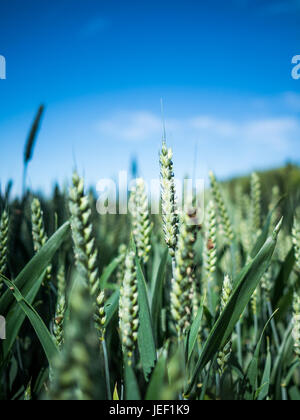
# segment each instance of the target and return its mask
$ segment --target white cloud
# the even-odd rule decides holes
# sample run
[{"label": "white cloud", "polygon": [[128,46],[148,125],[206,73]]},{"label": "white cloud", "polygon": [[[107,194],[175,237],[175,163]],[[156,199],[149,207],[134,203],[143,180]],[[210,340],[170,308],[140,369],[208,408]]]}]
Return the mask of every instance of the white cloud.
[{"label": "white cloud", "polygon": [[289,148],[290,142],[294,140],[298,134],[300,129],[300,124],[298,120],[294,118],[282,117],[284,118],[273,118],[258,120],[254,120],[247,123],[242,126],[242,131],[244,134],[246,141],[252,141],[256,143],[268,145],[275,148],[277,150],[285,151]]},{"label": "white cloud", "polygon": [[139,111],[135,112],[125,112],[114,115],[111,118],[100,121],[97,125],[98,130],[103,137],[109,139],[127,141],[147,141],[160,135],[162,130],[161,119],[152,113],[145,111]]},{"label": "white cloud", "polygon": [[220,135],[226,137],[232,136],[236,134],[237,125],[231,121],[227,120],[218,119],[214,117],[208,116],[198,116],[190,120],[191,128],[193,128],[197,131],[201,132],[205,132],[209,131],[215,133],[213,134]]},{"label": "white cloud", "polygon": [[[288,150],[296,139],[299,138],[300,128],[300,123],[299,119],[292,117],[284,117],[254,118],[245,120],[223,119],[214,116],[206,115],[196,115],[188,118],[166,119],[167,134],[172,134],[172,139],[176,142],[182,142],[200,140],[206,141],[210,143],[212,147],[219,145],[227,145],[233,148],[235,144],[243,145],[249,148],[263,146],[271,147],[275,151],[284,151]],[[145,142],[157,140],[161,137],[162,131],[162,124],[160,116],[147,111],[136,111],[134,112],[123,112],[115,114],[108,118],[101,121],[97,124],[97,129],[102,138],[110,141],[141,142]]]}]

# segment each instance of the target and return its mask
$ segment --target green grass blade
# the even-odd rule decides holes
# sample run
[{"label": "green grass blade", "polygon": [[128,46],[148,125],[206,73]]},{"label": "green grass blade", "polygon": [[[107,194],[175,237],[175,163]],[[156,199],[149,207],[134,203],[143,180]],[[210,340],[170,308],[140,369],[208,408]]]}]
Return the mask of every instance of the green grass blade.
[{"label": "green grass blade", "polygon": [[167,356],[166,351],[163,351],[158,361],[151,378],[147,391],[145,400],[161,400],[163,392],[167,384]]},{"label": "green grass blade", "polygon": [[52,362],[54,357],[58,354],[58,350],[50,333],[43,321],[40,317],[36,311],[28,301],[26,301],[16,286],[12,282],[8,280],[4,280],[5,284],[10,288],[12,288],[11,292],[19,305],[30,321],[32,326],[34,329],[44,350],[50,366]]},{"label": "green grass blade", "polygon": [[300,361],[297,357],[290,367],[287,374],[284,379],[283,381],[283,385],[286,387],[287,387],[292,379],[295,372],[295,370],[299,369],[300,365]]},{"label": "green grass blade", "polygon": [[141,397],[136,377],[133,369],[131,365],[130,367],[126,361],[125,362],[125,368],[124,366],[125,374],[125,390],[126,400],[136,401],[141,400]]},{"label": "green grass blade", "polygon": [[105,289],[107,286],[108,281],[113,273],[115,271],[119,264],[118,258],[116,258],[111,261],[111,263],[106,267],[105,267],[102,273],[99,281],[101,290]]},{"label": "green grass blade", "polygon": [[258,377],[258,369],[259,355],[262,341],[265,331],[271,320],[274,316],[276,312],[276,310],[269,319],[265,325],[259,340],[256,346],[256,347],[255,351],[248,368],[247,371],[246,377],[247,383],[249,386],[249,388],[246,393],[246,400],[252,399],[253,401],[256,391],[257,391]]},{"label": "green grass blade", "polygon": [[250,254],[251,258],[254,258],[262,247],[266,240],[267,240],[269,233],[271,221],[274,213],[279,206],[285,198],[285,196],[281,197],[274,207],[269,211],[266,221],[263,227],[261,235],[258,238]]},{"label": "green grass blade", "polygon": [[261,383],[261,386],[260,391],[257,398],[259,400],[263,400],[268,397],[270,385],[271,367],[272,360],[271,357],[270,348],[268,344],[267,356],[263,375]]},{"label": "green grass blade", "polygon": [[290,399],[293,401],[300,401],[300,391],[298,386],[294,386],[290,389],[289,393],[290,397]]},{"label": "green grass blade", "polygon": [[295,263],[295,260],[294,247],[292,247],[285,259],[284,263],[283,263],[276,279],[273,291],[272,302],[272,306],[273,308],[278,307],[278,304],[283,295],[282,293],[285,288],[287,285],[292,271]]},{"label": "green grass blade", "polygon": [[285,332],[284,336],[281,343],[279,351],[277,355],[272,369],[271,377],[271,381],[272,385],[274,383],[281,364],[283,363],[284,353],[288,343],[291,338],[292,328],[293,327],[292,322]]},{"label": "green grass blade", "polygon": [[105,306],[106,320],[105,324],[105,328],[107,328],[115,314],[117,313],[119,305],[119,299],[120,293],[118,290],[114,292],[107,301]]},{"label": "green grass blade", "polygon": [[199,309],[196,317],[192,324],[188,337],[187,342],[187,347],[186,352],[188,360],[189,361],[190,361],[199,333],[204,310],[204,304],[206,297],[207,296],[204,296],[201,301]]},{"label": "green grass blade", "polygon": [[[6,317],[6,327],[7,339],[2,342],[2,362],[6,360],[16,340],[20,330],[26,317],[26,315],[20,306],[16,301],[12,306],[8,313]],[[44,273],[33,286],[32,288],[25,297],[27,301],[31,304],[33,303],[40,288],[44,278]]]}]

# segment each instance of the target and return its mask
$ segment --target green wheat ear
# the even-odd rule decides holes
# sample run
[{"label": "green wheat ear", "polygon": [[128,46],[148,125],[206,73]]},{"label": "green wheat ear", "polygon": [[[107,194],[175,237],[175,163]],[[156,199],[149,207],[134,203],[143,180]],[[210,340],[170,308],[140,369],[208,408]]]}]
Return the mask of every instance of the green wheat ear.
[{"label": "green wheat ear", "polygon": [[292,334],[294,342],[294,351],[298,358],[300,358],[300,294],[296,292],[294,293],[293,308],[293,327]]},{"label": "green wheat ear", "polygon": [[272,283],[272,272],[270,268],[263,276],[261,280],[261,288],[263,296],[266,301],[269,301],[271,297]]},{"label": "green wheat ear", "polygon": [[[232,350],[232,346],[231,339],[218,354],[217,359],[217,363],[219,368],[219,372],[221,376],[224,372]],[[221,312],[223,311],[229,300],[232,292],[233,286],[230,277],[227,275],[225,275],[223,285],[221,299]]]},{"label": "green wheat ear", "polygon": [[105,295],[104,291],[101,291],[96,300],[96,312],[94,316],[95,324],[95,326],[99,334],[99,338],[102,342],[103,341],[105,337],[105,325],[106,321],[105,302]]},{"label": "green wheat ear", "polygon": [[57,297],[56,310],[55,314],[53,332],[57,346],[61,349],[64,343],[64,326],[66,306],[66,288],[65,273],[65,269],[64,265],[62,261],[60,261],[57,276]]},{"label": "green wheat ear", "polygon": [[[44,246],[48,239],[44,224],[43,215],[43,211],[42,211],[40,202],[36,197],[31,204],[31,211],[32,231],[33,243],[35,252],[37,252]],[[44,284],[48,286],[51,280],[52,276],[52,266],[50,263],[47,268],[44,280]]]},{"label": "green wheat ear", "polygon": [[151,250],[150,235],[151,237],[152,224],[150,221],[148,205],[148,199],[146,193],[144,180],[140,178],[136,180],[136,185],[133,189],[130,196],[130,205],[132,216],[132,222],[133,228],[132,232],[136,244],[138,256],[145,265],[149,259],[149,254]]},{"label": "green wheat ear", "polygon": [[89,285],[91,295],[96,297],[99,292],[99,281],[97,263],[98,254],[95,245],[95,240],[93,236],[93,228],[91,222],[91,211],[88,196],[84,196],[84,181],[79,177],[77,173],[74,173],[73,178],[73,185],[70,189],[69,196],[69,208],[71,216],[71,223],[72,235],[74,246],[75,259],[78,269],[81,274],[87,281]]},{"label": "green wheat ear", "polygon": [[292,232],[292,240],[294,248],[295,258],[298,269],[300,269],[300,224],[298,218],[295,218],[293,227]]},{"label": "green wheat ear", "polygon": [[[5,274],[7,266],[8,241],[9,227],[9,219],[7,211],[3,211],[0,221],[0,274]],[[0,293],[3,286],[3,282],[0,277]]]},{"label": "green wheat ear", "polygon": [[194,256],[194,245],[196,241],[199,225],[197,220],[195,211],[193,210],[182,215],[182,220],[179,231],[177,248],[175,254],[175,265],[174,276],[172,280],[171,291],[171,312],[178,336],[181,341],[189,328],[193,320],[193,314],[195,290]]},{"label": "green wheat ear", "polygon": [[64,343],[64,319],[66,307],[66,301],[64,296],[61,296],[57,301],[55,317],[54,322],[54,326],[53,331],[56,343],[59,349],[61,349]]},{"label": "green wheat ear", "polygon": [[177,244],[177,240],[179,225],[178,211],[177,207],[173,167],[173,162],[172,160],[173,156],[172,149],[168,149],[164,140],[163,142],[160,157],[160,172],[161,194],[162,215],[163,227],[165,241],[169,249],[170,255],[174,257]]},{"label": "green wheat ear", "polygon": [[81,282],[77,282],[72,294],[70,305],[70,320],[68,320],[65,331],[65,342],[62,350],[54,362],[53,375],[50,390],[50,396],[51,400],[91,400],[99,398],[99,390],[95,385],[98,381],[100,373],[98,368],[99,364],[98,355],[98,339],[93,322],[94,306],[92,302],[88,287]]},{"label": "green wheat ear", "polygon": [[127,246],[124,244],[119,245],[118,254],[117,260],[118,258],[118,264],[116,276],[118,286],[119,285],[121,285],[124,277],[125,271],[125,263],[127,252]]},{"label": "green wheat ear", "polygon": [[32,228],[32,232],[34,249],[37,252],[41,249],[43,245],[47,242],[48,238],[45,230],[43,216],[43,210],[42,212],[40,201],[36,198],[32,200],[31,207]]},{"label": "green wheat ear", "polygon": [[208,290],[213,287],[214,279],[214,274],[216,270],[217,256],[217,226],[215,209],[214,204],[211,200],[208,204],[206,212],[206,224],[204,256],[204,268],[205,274],[204,279],[205,289]]},{"label": "green wheat ear", "polygon": [[127,360],[129,365],[131,364],[137,339],[139,323],[138,312],[139,312],[138,299],[137,281],[135,261],[135,254],[133,251],[129,251],[126,257],[125,264],[125,273],[122,286],[120,292],[119,315],[119,326],[120,330],[123,354]]},{"label": "green wheat ear", "polygon": [[220,190],[220,187],[212,171],[209,174],[211,184],[211,188],[212,192],[218,211],[220,219],[224,232],[225,239],[226,239],[229,244],[233,241],[234,237],[232,226],[226,206]]},{"label": "green wheat ear", "polygon": [[256,237],[259,235],[261,226],[261,184],[260,179],[257,173],[253,172],[251,176],[251,220],[253,240],[255,241]]}]

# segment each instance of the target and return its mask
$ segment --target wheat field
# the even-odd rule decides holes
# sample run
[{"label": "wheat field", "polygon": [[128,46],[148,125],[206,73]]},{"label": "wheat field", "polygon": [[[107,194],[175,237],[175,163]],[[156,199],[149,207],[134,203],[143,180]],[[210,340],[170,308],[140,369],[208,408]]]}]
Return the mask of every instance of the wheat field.
[{"label": "wheat field", "polygon": [[[291,191],[286,188],[287,173],[276,172],[276,177],[268,177],[263,173],[227,182],[219,182],[213,173],[209,173],[210,185],[205,192],[204,220],[198,220],[193,201],[182,211],[178,210],[174,174],[176,167],[171,148],[163,141],[160,152],[161,212],[153,216],[149,210],[144,180],[138,179],[129,199],[133,211],[127,215],[99,215],[96,210],[96,197],[92,190],[88,190],[83,178],[74,171],[66,190],[56,186],[51,197],[37,196],[26,188],[26,171],[32,155],[37,129],[42,112],[41,107],[29,137],[24,158],[24,189],[22,198],[11,198],[9,184],[1,197],[0,254],[0,313],[6,324],[6,339],[0,341],[0,400],[300,400],[300,245],[299,182]],[[299,177],[297,168],[289,169]]]}]

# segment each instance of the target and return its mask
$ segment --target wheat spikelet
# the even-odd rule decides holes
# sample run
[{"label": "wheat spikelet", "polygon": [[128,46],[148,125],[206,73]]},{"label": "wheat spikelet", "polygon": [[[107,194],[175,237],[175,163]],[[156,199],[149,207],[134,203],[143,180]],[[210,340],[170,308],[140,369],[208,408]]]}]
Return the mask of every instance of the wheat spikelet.
[{"label": "wheat spikelet", "polygon": [[53,331],[56,343],[59,349],[61,349],[63,345],[64,341],[64,318],[66,307],[66,301],[64,296],[61,296],[57,301],[55,317],[54,322],[54,326]]},{"label": "wheat spikelet", "polygon": [[37,199],[33,199],[31,206],[32,231],[34,250],[37,252],[44,246],[48,239],[47,235],[45,231],[44,223],[43,218],[43,210],[42,212],[40,201]]},{"label": "wheat spikelet", "polygon": [[296,355],[300,358],[300,297],[299,293],[295,292],[294,294],[293,307],[293,327],[292,334],[294,342],[294,350]]},{"label": "wheat spikelet", "polygon": [[165,241],[169,249],[170,255],[174,257],[177,243],[177,239],[179,223],[176,201],[175,185],[174,181],[173,164],[172,158],[173,156],[172,150],[167,148],[165,141],[163,141],[160,157],[160,174],[161,192],[162,214],[163,228]]},{"label": "wheat spikelet", "polygon": [[251,297],[251,307],[253,315],[257,315],[258,296],[258,290],[260,289],[256,288]]},{"label": "wheat spikelet", "polygon": [[45,108],[44,105],[41,105],[38,110],[37,114],[35,118],[28,136],[27,140],[25,144],[24,155],[24,162],[23,183],[23,194],[24,196],[26,185],[26,178],[27,168],[28,164],[32,158],[35,144],[39,128],[44,111]]},{"label": "wheat spikelet", "polygon": [[217,238],[216,216],[214,204],[211,200],[208,204],[206,212],[207,217],[206,218],[206,233],[205,238],[204,259],[204,268],[205,272],[204,277],[204,282],[206,290],[213,286],[214,274],[216,270],[217,254],[217,250],[216,246]]},{"label": "wheat spikelet", "polygon": [[[48,237],[45,230],[43,216],[43,212],[41,208],[40,200],[34,198],[31,204],[31,210],[32,232],[34,248],[35,252],[37,252],[44,246],[48,239]],[[51,280],[52,274],[52,266],[50,263],[47,268],[44,280],[44,284],[48,285]]]},{"label": "wheat spikelet", "polygon": [[[217,359],[219,370],[221,376],[224,372],[231,353],[232,344],[230,340],[218,354]],[[230,277],[227,275],[225,275],[223,285],[221,299],[221,312],[223,311],[229,300],[232,292],[232,283]]]},{"label": "wheat spikelet", "polygon": [[95,324],[96,328],[99,333],[99,337],[101,341],[103,341],[105,336],[105,325],[106,321],[105,304],[105,295],[104,291],[101,291],[96,300],[96,312],[94,316]]},{"label": "wheat spikelet", "polygon": [[294,248],[295,258],[298,269],[300,269],[300,224],[297,218],[295,218],[293,227],[292,232],[292,240]]},{"label": "wheat spikelet", "polygon": [[[7,265],[8,242],[9,226],[9,219],[7,211],[3,211],[0,221],[0,274],[4,275],[6,271]],[[0,293],[3,286],[3,282],[1,278],[0,279]]]},{"label": "wheat spikelet", "polygon": [[76,264],[82,276],[85,278],[89,285],[91,295],[96,297],[99,292],[99,281],[97,263],[98,254],[95,245],[95,240],[93,236],[93,228],[91,222],[91,212],[88,197],[84,195],[84,181],[79,177],[77,173],[74,173],[73,178],[73,185],[70,189],[69,196],[69,208],[71,216],[71,224],[72,234]]},{"label": "wheat spikelet", "polygon": [[225,203],[221,193],[220,188],[214,175],[211,171],[209,175],[210,176],[211,186],[213,196],[218,209],[218,211],[223,229],[224,230],[224,234],[226,241],[230,244],[234,238],[234,235],[231,223]]},{"label": "wheat spikelet", "polygon": [[261,287],[264,299],[267,301],[269,301],[272,288],[272,281],[271,283],[272,275],[270,268],[263,276],[261,280]]},{"label": "wheat spikelet", "polygon": [[57,276],[57,297],[56,310],[55,314],[53,332],[57,346],[61,349],[63,345],[64,341],[64,322],[66,306],[66,289],[65,272],[64,263],[60,262],[58,271]]},{"label": "wheat spikelet", "polygon": [[261,226],[261,186],[260,179],[257,173],[253,172],[251,176],[251,214],[252,232],[254,240],[255,240],[258,235],[259,235]]},{"label": "wheat spikelet", "polygon": [[132,231],[134,239],[136,244],[138,256],[145,265],[149,258],[149,254],[151,250],[150,235],[151,237],[152,224],[150,221],[148,206],[148,200],[145,189],[145,185],[144,180],[140,178],[136,180],[136,185],[132,191],[130,198],[130,207],[132,211],[132,221],[133,227]]},{"label": "wheat spikelet", "polygon": [[43,113],[45,108],[44,105],[41,105],[38,110],[37,114],[33,123],[27,140],[25,145],[24,156],[24,162],[25,164],[29,162],[31,160],[33,153],[35,143],[37,134],[40,124]]},{"label": "wheat spikelet", "polygon": [[119,285],[121,285],[124,277],[125,271],[125,263],[127,252],[127,247],[125,244],[121,244],[119,247],[118,252],[118,266],[116,276],[118,286]]}]

